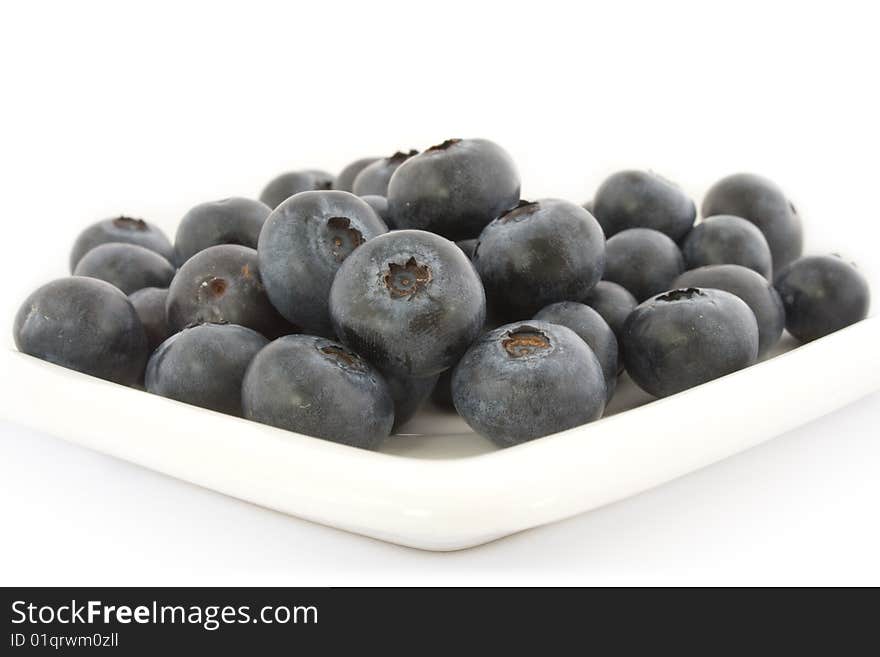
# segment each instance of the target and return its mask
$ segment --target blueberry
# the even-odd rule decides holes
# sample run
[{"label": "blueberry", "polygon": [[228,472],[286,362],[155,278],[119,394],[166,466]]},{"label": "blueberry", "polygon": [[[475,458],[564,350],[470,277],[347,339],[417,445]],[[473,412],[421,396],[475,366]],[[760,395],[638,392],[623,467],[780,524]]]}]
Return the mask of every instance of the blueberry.
[{"label": "blueberry", "polygon": [[517,207],[502,214],[483,230],[476,245],[473,260],[485,287],[490,306],[504,317],[530,316],[546,305],[559,301],[582,299],[601,278],[605,264],[605,240],[600,227],[593,217],[580,206],[563,200],[544,199],[534,202],[522,201]]},{"label": "blueberry", "polygon": [[257,252],[247,247],[235,245],[218,245],[206,249],[191,257],[179,270],[172,281],[169,290],[166,309],[169,327],[172,332],[177,332],[190,325],[210,322],[236,324],[250,328],[268,337],[273,337],[295,331],[277,312],[270,302],[260,275]]},{"label": "blueberry", "polygon": [[421,406],[430,396],[438,380],[437,376],[422,378],[413,378],[389,376],[384,376],[394,405],[394,425],[392,431],[395,431],[412,418]]},{"label": "blueberry", "polygon": [[811,341],[829,334],[861,320],[867,316],[870,300],[870,293],[866,279],[855,267],[845,262],[839,256],[808,256],[796,260],[778,272],[774,284],[780,296],[785,309],[786,327],[793,336],[803,342]]},{"label": "blueberry", "polygon": [[271,208],[275,208],[288,198],[303,191],[328,190],[333,187],[334,180],[331,174],[315,170],[289,172],[282,174],[270,181],[260,194],[259,200]]},{"label": "blueberry", "polygon": [[134,244],[122,243],[107,243],[95,247],[82,257],[73,272],[75,276],[83,276],[103,280],[114,285],[127,295],[146,287],[168,287],[175,274],[175,268],[168,260],[153,251]]},{"label": "blueberry", "polygon": [[615,390],[618,371],[618,343],[613,331],[597,311],[581,303],[569,301],[563,301],[546,306],[535,315],[533,319],[567,327],[580,337],[590,348],[596,356],[602,368],[606,386],[607,400],[611,398]]},{"label": "blueberry", "polygon": [[150,351],[154,350],[171,335],[166,318],[166,304],[168,292],[166,288],[147,287],[139,290],[129,295],[129,299],[142,323],[147,335]]},{"label": "blueberry", "polygon": [[456,245],[468,256],[469,259],[473,259],[475,249],[478,242],[478,238],[474,238],[472,239],[456,241]]},{"label": "blueberry", "polygon": [[101,244],[116,242],[135,244],[154,251],[168,260],[173,261],[173,247],[164,233],[154,226],[141,219],[120,216],[115,218],[101,221],[94,224],[82,231],[75,241],[70,257],[70,272],[74,271],[79,261],[88,251]]},{"label": "blueberry", "polygon": [[741,217],[755,224],[763,233],[769,245],[772,254],[774,270],[778,270],[802,254],[803,238],[801,221],[793,206],[779,187],[767,179],[751,174],[742,173],[729,176],[719,181],[712,186],[703,200],[702,215],[706,217],[725,214]]},{"label": "blueberry", "polygon": [[200,204],[190,209],[184,216],[179,224],[175,239],[175,256],[178,266],[182,264],[196,253],[212,246],[224,244],[233,244],[256,248],[261,228],[272,210],[264,203],[252,199],[235,197]]},{"label": "blueberry", "polygon": [[692,228],[696,215],[696,205],[679,187],[653,172],[637,171],[622,171],[612,175],[604,181],[597,191],[593,200],[593,213],[608,238],[624,230],[635,228],[648,228],[662,232],[674,241],[680,240]]},{"label": "blueberry", "polygon": [[410,228],[431,231],[453,240],[459,240],[477,237],[485,225],[505,211],[517,205],[520,193],[520,178],[515,166],[509,155],[495,143],[481,139],[450,139],[408,160],[396,170],[389,183],[387,196],[391,215],[396,228]]},{"label": "blueberry", "polygon": [[453,243],[434,234],[423,231],[404,230],[390,232],[366,242],[344,261],[335,278],[330,293],[330,312],[336,332],[343,342],[390,375],[422,378],[436,375],[453,365],[482,330],[486,310],[484,290],[476,271],[463,252]]},{"label": "blueberry", "polygon": [[740,265],[753,270],[769,280],[772,270],[772,258],[769,245],[762,232],[752,223],[740,217],[729,215],[717,215],[704,219],[695,226],[682,242],[681,248],[687,270],[710,265],[729,264]]},{"label": "blueberry", "polygon": [[754,364],[757,357],[759,340],[756,319],[749,307],[739,297],[724,291],[713,289],[684,288],[658,295],[639,305],[630,315],[625,324],[622,346],[626,370],[637,385],[650,394],[660,398],[671,395]]},{"label": "blueberry", "polygon": [[776,291],[766,278],[751,269],[736,264],[722,264],[705,266],[686,272],[677,278],[672,287],[677,288],[714,288],[736,295],[748,305],[756,317],[759,336],[758,356],[763,356],[779,341],[785,325],[785,315],[782,303]]},{"label": "blueberry", "polygon": [[357,447],[374,448],[390,433],[394,420],[394,406],[388,386],[382,376],[366,361],[345,347],[327,339],[311,336],[298,335],[283,337],[271,343],[256,356],[247,371],[242,388],[242,400],[245,418],[285,429]]},{"label": "blueberry", "polygon": [[148,361],[145,378],[145,387],[148,392],[197,406],[236,416],[242,416],[242,383],[246,369],[258,352],[268,344],[268,340],[257,332],[244,327],[230,324],[201,324],[187,328],[165,340],[154,352]]},{"label": "blueberry", "polygon": [[367,166],[380,159],[376,157],[369,157],[356,160],[345,167],[338,175],[333,185],[333,189],[351,192],[353,188],[354,181],[358,174]]},{"label": "blueberry", "polygon": [[668,236],[655,230],[642,228],[624,230],[608,239],[606,246],[606,259],[604,279],[617,283],[625,288],[639,301],[669,289],[674,279],[684,271],[684,260],[678,247]]},{"label": "blueberry", "polygon": [[541,321],[530,320],[506,325],[485,334],[470,347],[454,370],[452,381],[452,393],[456,409],[471,427],[500,446],[510,446],[577,426],[598,419],[603,413],[606,397],[606,388],[601,366],[595,355],[582,339],[566,327]]},{"label": "blueberry", "polygon": [[128,298],[116,287],[98,279],[76,276],[55,280],[40,287],[27,298],[17,313],[14,324],[14,340],[19,351],[67,368],[126,385],[133,385],[141,380],[149,353],[147,338],[144,328]]},{"label": "blueberry", "polygon": [[400,165],[410,158],[418,154],[416,150],[405,152],[398,151],[389,157],[375,161],[360,171],[354,181],[352,189],[353,193],[359,196],[371,195],[380,196],[387,196],[389,180]]},{"label": "blueberry", "polygon": [[333,335],[328,306],[328,297],[333,279],[342,262],[363,243],[387,231],[387,227],[367,203],[350,193],[339,191],[316,191],[301,193],[289,199],[276,208],[267,220],[261,233],[258,248],[261,273],[270,300],[283,316],[309,333],[329,336]]},{"label": "blueberry", "polygon": [[388,211],[388,205],[387,200],[384,196],[366,195],[360,198],[369,205],[383,221],[389,229],[393,227],[389,222],[390,215]]},{"label": "blueberry", "polygon": [[[627,317],[638,304],[637,300],[627,289],[616,283],[602,280],[598,282],[582,301],[598,312],[610,327],[619,341],[621,337],[624,324]],[[622,366],[622,359],[619,364]]]},{"label": "blueberry", "polygon": [[455,410],[454,403],[452,397],[452,390],[451,385],[454,368],[450,368],[442,373],[439,377],[431,394],[431,401],[440,408],[446,410]]}]

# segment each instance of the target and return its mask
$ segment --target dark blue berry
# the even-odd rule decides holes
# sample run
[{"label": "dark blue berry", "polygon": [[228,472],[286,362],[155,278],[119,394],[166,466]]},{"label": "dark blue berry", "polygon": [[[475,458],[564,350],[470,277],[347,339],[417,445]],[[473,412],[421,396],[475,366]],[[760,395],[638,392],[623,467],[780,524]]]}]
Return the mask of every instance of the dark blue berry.
[{"label": "dark blue berry", "polygon": [[268,183],[261,193],[258,199],[273,209],[290,197],[303,191],[324,190],[332,189],[334,181],[333,176],[325,172],[314,170],[307,170],[283,173]]},{"label": "dark blue berry", "polygon": [[801,255],[803,243],[803,237],[801,221],[794,207],[779,187],[772,182],[757,175],[742,173],[729,176],[715,183],[706,194],[702,207],[702,216],[707,217],[718,215],[732,215],[741,217],[755,224],[763,233],[769,245],[772,254],[774,270],[778,270]]},{"label": "dark blue berry", "polygon": [[74,271],[79,261],[88,251],[101,244],[116,242],[135,244],[151,250],[157,253],[170,261],[174,259],[173,248],[167,236],[159,229],[143,220],[124,216],[114,218],[101,221],[94,224],[82,231],[76,240],[71,252],[69,265],[70,271]]},{"label": "dark blue berry", "polygon": [[616,283],[604,280],[598,282],[583,300],[584,304],[588,305],[599,313],[610,327],[619,341],[626,318],[638,304],[637,300],[627,289]]},{"label": "dark blue berry", "polygon": [[510,446],[584,424],[602,417],[607,394],[602,369],[595,355],[582,339],[566,327],[541,321],[530,320],[507,325],[486,333],[473,344],[455,368],[452,379],[452,394],[456,409],[471,427],[500,446]]},{"label": "dark blue berry", "polygon": [[244,415],[249,419],[285,429],[357,447],[374,448],[390,433],[394,420],[394,408],[392,398],[385,380],[367,361],[345,347],[327,339],[311,336],[297,335],[280,338],[262,350],[254,359],[245,376],[242,389]]},{"label": "dark blue berry", "polygon": [[366,195],[361,197],[364,202],[366,202],[383,221],[390,230],[393,226],[389,223],[390,215],[388,211],[388,205],[387,200],[384,196]]},{"label": "dark blue berry", "polygon": [[626,321],[622,343],[626,370],[636,384],[651,395],[666,397],[754,364],[757,357],[759,340],[756,319],[748,305],[735,295],[716,289],[685,288],[670,291],[652,298],[638,306]]},{"label": "dark blue berry", "polygon": [[205,323],[224,323],[241,325],[252,329],[268,337],[294,332],[293,328],[281,317],[269,301],[260,273],[257,252],[247,247],[235,245],[218,245],[206,249],[191,257],[179,270],[170,285],[166,309],[169,327],[172,332],[177,332],[190,325]]},{"label": "dark blue berry", "polygon": [[367,166],[380,159],[376,157],[360,158],[346,166],[338,175],[333,184],[333,189],[350,192],[352,191],[355,178]]},{"label": "dark blue berry", "polygon": [[397,430],[415,415],[424,402],[429,398],[438,380],[437,376],[422,378],[413,378],[389,376],[384,376],[394,404],[394,412],[395,418],[393,432]]},{"label": "dark blue berry", "polygon": [[803,342],[811,341],[846,327],[865,318],[870,304],[870,291],[865,277],[852,265],[835,256],[808,256],[796,260],[777,273],[774,285],[778,291],[785,309],[786,327],[793,336]]},{"label": "dark blue berry", "polygon": [[738,296],[750,307],[756,317],[759,336],[759,346],[758,355],[763,356],[778,342],[785,327],[785,313],[779,296],[769,281],[755,271],[739,265],[711,265],[688,271],[677,278],[673,285],[674,288],[686,288],[690,287],[719,289]]},{"label": "dark blue berry", "polygon": [[473,261],[485,287],[490,307],[505,317],[528,317],[546,305],[559,301],[583,299],[602,276],[605,264],[605,240],[600,227],[593,217],[580,206],[563,200],[543,199],[532,202],[523,201],[515,208],[504,213],[484,228],[474,249]]},{"label": "dark blue berry", "polygon": [[139,290],[129,295],[129,299],[138,315],[145,329],[151,352],[171,335],[166,318],[166,306],[168,290],[164,288],[147,287]]},{"label": "dark blue berry", "polygon": [[635,228],[647,228],[660,231],[676,242],[685,236],[693,225],[696,215],[696,205],[679,187],[653,172],[639,171],[623,171],[614,174],[605,180],[596,192],[592,204],[594,215],[609,238],[624,230]]},{"label": "dark blue berry", "polygon": [[231,244],[256,248],[261,228],[272,210],[264,203],[253,199],[235,197],[200,204],[190,209],[184,216],[179,224],[175,239],[175,256],[178,266],[200,251],[214,245]]},{"label": "dark blue berry", "polygon": [[569,301],[562,301],[545,307],[535,315],[534,319],[567,327],[584,340],[599,360],[605,380],[607,395],[607,400],[611,398],[615,390],[618,371],[618,342],[612,330],[599,313],[592,308],[581,303]]},{"label": "dark blue berry", "polygon": [[345,259],[365,242],[387,231],[387,227],[367,203],[350,193],[339,191],[301,192],[278,206],[266,221],[260,237],[258,249],[262,277],[269,299],[283,316],[309,333],[328,336],[333,336],[328,304],[330,288],[337,271]]},{"label": "dark blue berry", "polygon": [[753,270],[769,280],[772,272],[772,258],[769,245],[762,232],[752,223],[740,217],[729,215],[716,215],[703,220],[695,226],[682,242],[681,248],[687,270],[709,265],[728,264],[740,265]]},{"label": "dark blue berry", "polygon": [[123,243],[106,243],[93,248],[81,258],[74,270],[74,275],[100,279],[114,285],[127,295],[146,287],[154,287],[167,288],[175,274],[175,267],[167,260],[155,252],[135,244]]},{"label": "dark blue berry", "polygon": [[676,277],[684,271],[684,261],[678,246],[666,235],[658,231],[645,228],[635,228],[619,232],[607,241],[604,279],[619,284],[629,291],[638,301],[642,301],[654,295],[669,289]]},{"label": "dark blue berry", "polygon": [[390,375],[422,378],[436,375],[454,365],[482,329],[486,311],[484,290],[476,271],[463,252],[453,243],[434,234],[423,231],[404,230],[390,232],[368,241],[345,260],[336,275],[330,293],[330,312],[336,332],[343,342]]},{"label": "dark blue berry", "polygon": [[258,352],[268,344],[268,340],[257,332],[241,326],[229,324],[201,324],[183,330],[164,341],[151,356],[146,369],[145,387],[148,392],[220,412],[238,416],[242,415],[242,383],[246,369]]},{"label": "dark blue berry", "polygon": [[53,281],[40,287],[25,300],[16,316],[13,330],[16,347],[22,352],[67,368],[126,385],[140,383],[149,353],[148,341],[144,328],[128,298],[115,286],[97,279],[85,277],[70,277]]},{"label": "dark blue berry", "polygon": [[371,195],[387,197],[388,184],[394,172],[408,159],[418,154],[416,150],[405,152],[398,151],[389,157],[378,160],[370,164],[360,171],[353,183],[352,192],[359,196]]},{"label": "dark blue berry", "polygon": [[450,139],[408,160],[396,170],[389,183],[387,196],[391,215],[396,229],[409,228],[431,231],[453,240],[476,238],[486,224],[518,203],[520,192],[520,177],[510,156],[496,144],[483,139]]}]

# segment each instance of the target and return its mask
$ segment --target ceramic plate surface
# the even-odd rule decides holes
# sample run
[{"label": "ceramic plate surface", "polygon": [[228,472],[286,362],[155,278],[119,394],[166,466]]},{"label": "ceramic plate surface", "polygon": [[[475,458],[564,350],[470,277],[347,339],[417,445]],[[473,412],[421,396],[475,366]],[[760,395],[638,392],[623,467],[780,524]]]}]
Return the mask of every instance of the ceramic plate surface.
[{"label": "ceramic plate surface", "polygon": [[7,349],[2,352],[3,415],[10,420],[187,481],[288,514],[387,541],[428,550],[455,550],[478,545],[519,531],[575,515],[640,492],[747,449],[880,389],[880,371],[875,354],[880,328],[879,318],[870,318],[837,333],[797,348],[790,338],[783,340],[774,358],[663,400],[652,400],[624,377],[604,419],[513,448],[497,450],[454,415],[427,407],[376,453],[344,446],[205,410],[77,373]]}]

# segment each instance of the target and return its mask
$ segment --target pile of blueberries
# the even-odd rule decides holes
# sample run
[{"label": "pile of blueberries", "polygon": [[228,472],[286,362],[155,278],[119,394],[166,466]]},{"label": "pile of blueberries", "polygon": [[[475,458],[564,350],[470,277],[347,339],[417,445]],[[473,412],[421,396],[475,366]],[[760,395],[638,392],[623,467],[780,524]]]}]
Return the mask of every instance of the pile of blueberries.
[{"label": "pile of blueberries", "polygon": [[705,196],[699,223],[694,202],[678,187],[652,172],[626,171],[611,175],[584,206],[558,199],[521,200],[519,174],[507,152],[483,139],[452,139],[427,149],[355,161],[336,177],[316,169],[286,173],[269,182],[258,200],[233,198],[198,205],[182,216],[173,245],[161,231],[143,220],[121,216],[86,227],[75,242],[69,263],[73,276],[52,281],[28,296],[15,319],[14,336],[20,351],[92,375],[188,403],[348,445],[374,449],[426,401],[456,409],[472,428],[503,447],[600,419],[623,370],[647,393],[662,398],[749,366],[768,353],[786,328],[796,339],[809,342],[866,317],[870,295],[864,277],[837,256],[802,257],[802,223],[792,203],[774,183],[752,174],[734,174],[716,183]]}]

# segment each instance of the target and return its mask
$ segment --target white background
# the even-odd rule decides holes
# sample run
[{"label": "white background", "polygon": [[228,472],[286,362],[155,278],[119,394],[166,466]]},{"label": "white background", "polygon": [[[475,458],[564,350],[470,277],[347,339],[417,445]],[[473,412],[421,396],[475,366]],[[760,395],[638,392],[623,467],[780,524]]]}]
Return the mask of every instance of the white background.
[{"label": "white background", "polygon": [[[22,3],[0,14],[0,180],[4,194],[2,315],[7,335],[15,309],[32,287],[65,273],[69,246],[83,225],[124,211],[153,221],[172,233],[178,218],[196,202],[232,195],[256,195],[268,178],[285,169],[325,168],[335,172],[354,158],[428,146],[451,136],[491,138],[508,149],[521,167],[525,195],[586,200],[605,175],[619,168],[649,167],[679,182],[698,199],[715,178],[744,169],[772,177],[786,189],[805,218],[810,252],[838,252],[858,263],[877,287],[877,155],[880,151],[877,18],[869,3],[838,2],[818,10],[801,3],[735,2],[475,3],[476,2],[149,3],[136,8],[119,2]],[[3,422],[0,426],[0,584],[387,584],[452,583],[693,584],[880,584],[880,439],[880,395],[875,395],[758,448],[643,495],[573,519],[461,553],[431,554],[387,545],[263,510]],[[865,354],[865,367],[880,366],[877,353]]]}]

